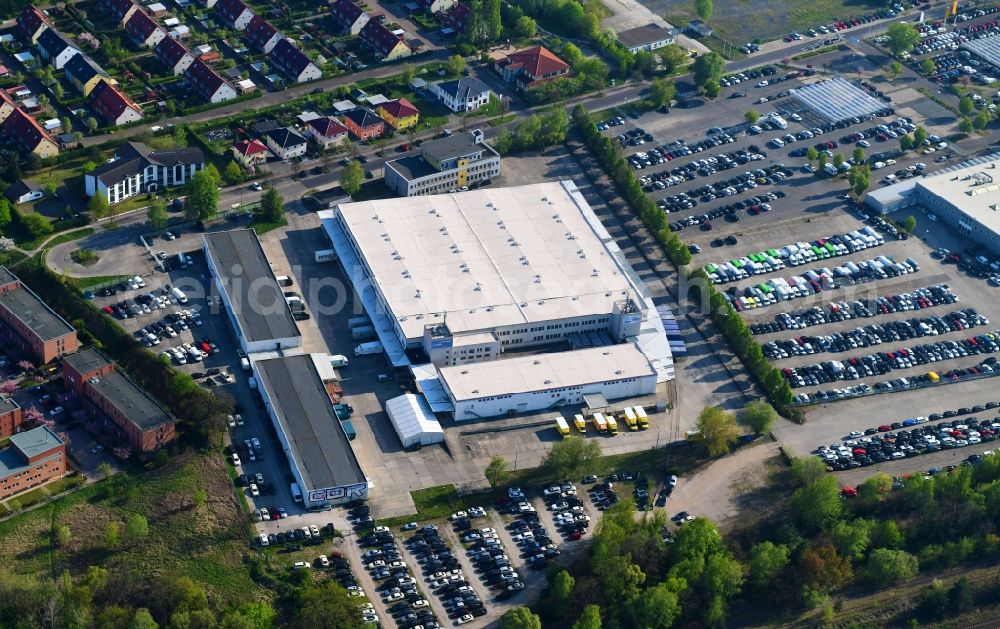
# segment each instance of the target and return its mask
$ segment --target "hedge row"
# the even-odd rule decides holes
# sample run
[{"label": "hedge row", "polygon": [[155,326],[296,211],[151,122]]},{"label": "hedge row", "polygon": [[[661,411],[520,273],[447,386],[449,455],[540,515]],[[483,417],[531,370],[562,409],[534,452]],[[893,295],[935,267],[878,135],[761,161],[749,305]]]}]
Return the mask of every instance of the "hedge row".
[{"label": "hedge row", "polygon": [[[587,111],[579,104],[573,111],[573,119],[590,150],[616,185],[619,191],[657,240],[679,271],[691,261],[691,253],[681,239],[668,227],[665,213],[644,193],[640,184],[611,140],[599,132]],[[728,302],[715,288],[702,269],[690,272],[689,277],[698,281],[694,282],[695,291],[707,290],[710,307],[710,315],[736,354],[766,393],[773,405],[787,415],[795,412],[789,409],[792,398],[791,388],[778,369],[774,368],[765,357],[759,343],[754,339],[745,323]]]}]

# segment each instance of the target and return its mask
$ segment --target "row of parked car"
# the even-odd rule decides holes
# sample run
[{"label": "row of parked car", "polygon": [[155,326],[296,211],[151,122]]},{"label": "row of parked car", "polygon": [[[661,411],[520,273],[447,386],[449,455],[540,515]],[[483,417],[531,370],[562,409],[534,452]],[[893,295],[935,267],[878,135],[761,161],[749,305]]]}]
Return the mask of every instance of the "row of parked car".
[{"label": "row of parked car", "polygon": [[927,336],[933,336],[990,324],[986,317],[971,308],[948,313],[943,317],[912,318],[908,320],[890,322],[885,324],[872,324],[847,331],[818,336],[802,336],[792,339],[771,341],[762,345],[762,350],[767,358],[775,360],[818,353],[834,353]]},{"label": "row of parked car", "polygon": [[407,542],[408,547],[421,565],[424,578],[440,599],[448,614],[458,624],[463,624],[487,613],[485,605],[468,582],[458,559],[440,534],[437,525],[427,525],[418,530]]},{"label": "row of parked car", "polygon": [[428,602],[417,589],[416,582],[404,560],[394,537],[387,527],[379,526],[358,540],[362,547],[366,548],[361,557],[364,567],[374,581],[382,582],[379,591],[388,606],[387,610],[393,617],[398,627],[413,629],[418,626],[438,628],[439,624]]},{"label": "row of parked car", "polygon": [[638,170],[667,161],[702,151],[724,144],[734,143],[736,138],[724,132],[710,136],[699,142],[691,145],[678,144],[684,140],[679,140],[674,143],[652,150],[648,154],[644,152],[638,152],[628,157],[626,161],[633,169]]},{"label": "row of parked car", "polygon": [[[722,218],[731,223],[740,222],[740,212],[744,211],[749,215],[755,216],[770,211],[772,207],[769,202],[785,197],[785,193],[780,190],[776,190],[720,206],[700,215],[692,215],[668,224],[672,231],[680,231],[692,225],[699,225],[703,231],[709,231],[714,228],[710,221]],[[736,244],[736,236],[728,235],[725,244]],[[686,193],[682,193],[675,198],[691,200]],[[713,246],[721,246],[722,243],[713,243]],[[659,203],[663,207],[664,201]],[[665,212],[669,213],[666,208],[664,208]]]},{"label": "row of parked car", "polygon": [[[483,527],[464,535],[467,554],[483,584],[495,592],[497,599],[504,600],[525,588],[520,575],[515,569],[511,557],[501,541],[496,530],[488,527]],[[538,515],[532,511],[519,514],[519,522],[530,518],[537,521]]]},{"label": "row of parked car", "polygon": [[751,69],[740,73],[726,75],[721,78],[719,82],[721,86],[726,87],[748,81],[756,80],[763,77],[772,76],[778,71],[774,66],[762,66],[764,67]]},{"label": "row of parked car", "polygon": [[796,330],[857,318],[868,318],[879,315],[925,309],[936,306],[956,303],[960,300],[946,283],[914,290],[910,292],[880,296],[866,301],[858,300],[850,302],[831,302],[822,306],[814,306],[803,310],[778,313],[771,323],[756,323],[749,326],[751,333],[755,335],[767,334],[787,330]]},{"label": "row of parked car", "polygon": [[[780,371],[793,388],[822,384],[842,380],[856,380],[867,376],[884,375],[895,369],[905,369],[957,358],[997,352],[1000,348],[996,340],[998,332],[994,332],[956,341],[952,340],[918,345],[889,352],[877,352],[843,361],[831,360],[795,368],[785,368]],[[901,386],[906,387],[908,383],[904,377]]]}]

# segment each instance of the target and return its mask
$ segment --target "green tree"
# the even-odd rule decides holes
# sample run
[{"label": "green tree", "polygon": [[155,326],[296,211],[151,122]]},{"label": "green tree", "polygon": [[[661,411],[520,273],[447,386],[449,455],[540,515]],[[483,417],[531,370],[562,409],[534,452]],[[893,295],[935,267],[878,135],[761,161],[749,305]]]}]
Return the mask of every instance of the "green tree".
[{"label": "green tree", "polygon": [[984,109],[974,118],[973,123],[974,128],[978,131],[982,131],[988,126],[992,119],[990,114],[988,110]]},{"label": "green tree", "polygon": [[894,56],[899,56],[911,50],[920,39],[920,35],[916,28],[910,23],[906,22],[894,22],[886,31],[887,39],[887,47]]},{"label": "green tree", "polygon": [[871,528],[870,539],[870,546],[873,548],[886,548],[892,550],[901,548],[905,544],[905,539],[903,534],[894,520],[890,519],[883,519],[874,524]]},{"label": "green tree", "polygon": [[154,231],[159,231],[166,227],[168,220],[168,214],[164,202],[158,199],[154,199],[147,208],[147,217],[150,227]]},{"label": "green tree", "polygon": [[973,121],[966,117],[960,120],[958,126],[958,130],[963,133],[968,134],[973,131]]},{"label": "green tree", "polygon": [[710,82],[717,82],[722,76],[725,70],[725,61],[723,57],[715,52],[710,52],[697,57],[691,66],[692,74],[695,84],[700,87],[704,87]]},{"label": "green tree", "polygon": [[485,475],[492,489],[495,489],[504,483],[509,476],[508,462],[501,455],[494,455],[491,459],[485,470]]},{"label": "green tree", "polygon": [[963,96],[959,102],[959,109],[960,113],[964,116],[968,116],[975,111],[975,105],[972,99],[968,96]]},{"label": "green tree", "polygon": [[902,227],[908,234],[913,234],[916,228],[917,224],[917,219],[913,215],[909,215],[904,219]]},{"label": "green tree", "polygon": [[271,222],[277,222],[281,220],[284,214],[283,200],[277,189],[270,184],[261,197],[261,213],[266,221]]},{"label": "green tree", "polygon": [[631,602],[627,607],[627,612],[633,622],[633,626],[648,629],[667,629],[678,619],[681,613],[681,607],[679,598],[676,592],[670,590],[666,583],[661,583],[645,590],[637,600]]},{"label": "green tree", "polygon": [[531,38],[535,36],[537,31],[537,24],[535,19],[526,15],[522,15],[516,20],[514,30],[514,36],[521,38]]},{"label": "green tree", "polygon": [[935,72],[937,68],[932,58],[927,58],[921,62],[921,71],[925,74],[929,75]]},{"label": "green tree", "polygon": [[578,620],[572,625],[572,629],[602,629],[602,623],[600,611],[600,607],[595,604],[591,604],[584,607]]},{"label": "green tree", "polygon": [[159,625],[153,618],[148,609],[141,607],[136,609],[131,620],[127,625],[127,629],[159,629]]},{"label": "green tree", "polygon": [[689,61],[688,51],[684,48],[676,44],[671,44],[656,51],[660,57],[661,62],[664,66],[665,70],[669,73],[673,72]]},{"label": "green tree", "polygon": [[769,592],[777,575],[790,564],[790,549],[784,545],[775,544],[769,541],[765,541],[755,545],[751,550],[748,566],[748,582],[753,589],[760,593]]},{"label": "green tree", "polygon": [[466,68],[466,62],[463,56],[455,54],[447,58],[447,68],[450,75],[459,75],[463,74]]},{"label": "green tree", "polygon": [[861,164],[853,167],[849,173],[848,179],[852,190],[858,198],[867,190],[870,185],[870,167],[866,164]]},{"label": "green tree", "polygon": [[914,142],[914,146],[918,148],[924,145],[929,135],[926,129],[922,126],[918,126],[913,134]]},{"label": "green tree", "polygon": [[231,160],[225,168],[223,176],[226,182],[231,185],[243,181],[244,175],[243,169],[241,167],[235,160]]},{"label": "green tree", "polygon": [[548,590],[545,612],[549,617],[560,619],[564,618],[568,611],[573,598],[573,591],[575,584],[575,579],[565,570],[561,570],[552,577],[550,586]]},{"label": "green tree", "polygon": [[695,12],[701,20],[706,22],[711,19],[714,9],[714,5],[713,0],[695,0]]},{"label": "green tree", "polygon": [[873,521],[864,519],[859,519],[852,521],[838,521],[831,530],[831,539],[839,554],[854,560],[860,560],[869,547]]},{"label": "green tree", "polygon": [[971,611],[975,606],[974,596],[970,580],[967,576],[963,575],[949,589],[947,595],[950,608],[957,614],[961,614]]},{"label": "green tree", "polygon": [[855,164],[859,164],[864,163],[865,159],[865,153],[863,147],[854,147],[852,157]]},{"label": "green tree", "polygon": [[33,212],[26,214],[22,214],[19,220],[22,228],[33,238],[39,238],[47,235],[53,232],[52,224],[49,219],[38,213]]},{"label": "green tree", "polygon": [[126,536],[133,544],[147,537],[149,533],[149,527],[147,519],[141,514],[136,513],[129,516],[126,522]]},{"label": "green tree", "polygon": [[833,165],[838,168],[846,161],[845,156],[841,153],[837,153],[833,159]]},{"label": "green tree", "polygon": [[401,78],[403,83],[407,85],[415,78],[416,74],[415,68],[409,64],[404,64],[401,74]]},{"label": "green tree", "polygon": [[360,163],[356,160],[351,160],[344,169],[341,178],[340,185],[347,193],[353,196],[359,191],[364,180],[364,173]]},{"label": "green tree", "polygon": [[299,589],[295,596],[294,610],[290,626],[296,629],[315,629],[319,627],[355,627],[361,624],[356,603],[347,595],[347,591],[337,582],[330,580],[325,580]]},{"label": "green tree", "polygon": [[195,174],[188,183],[186,187],[185,214],[188,220],[205,220],[215,215],[218,209],[220,176],[214,165],[210,165]]},{"label": "green tree", "polygon": [[746,122],[752,125],[756,123],[760,119],[760,114],[756,110],[752,109],[746,112],[744,116]]},{"label": "green tree", "polygon": [[900,151],[906,152],[911,150],[915,147],[914,141],[912,137],[904,133],[899,139]]},{"label": "green tree", "polygon": [[870,554],[867,566],[868,577],[877,585],[882,586],[901,583],[911,580],[918,572],[918,561],[916,557],[902,550],[892,550],[881,548],[873,550]]},{"label": "green tree", "polygon": [[707,406],[700,412],[696,421],[696,427],[700,431],[703,443],[710,457],[721,456],[728,453],[731,446],[737,440],[739,432],[736,424],[735,415],[717,406]]},{"label": "green tree", "polygon": [[839,485],[835,477],[827,475],[816,479],[811,483],[795,491],[791,499],[790,510],[793,519],[799,526],[808,531],[828,530],[840,519],[842,507]]},{"label": "green tree", "polygon": [[204,488],[199,487],[194,493],[192,497],[192,501],[196,507],[200,507],[206,503],[208,498],[208,494]]},{"label": "green tree", "polygon": [[714,98],[718,96],[721,91],[721,86],[719,82],[715,80],[711,80],[704,84],[703,88],[705,96],[709,98]]},{"label": "green tree", "polygon": [[807,159],[811,162],[816,161],[820,155],[818,151],[815,147],[811,146],[807,148],[806,155]]},{"label": "green tree", "polygon": [[3,197],[0,200],[0,230],[1,230],[11,223],[14,213],[14,209],[10,202],[7,198]]},{"label": "green tree", "polygon": [[542,460],[542,467],[551,473],[555,479],[578,479],[591,474],[599,474],[604,470],[599,440],[583,439],[576,436],[572,436],[555,443]]},{"label": "green tree", "polygon": [[120,540],[120,526],[118,522],[112,521],[107,524],[105,532],[105,545],[110,550],[114,550],[119,546]]},{"label": "green tree", "polygon": [[65,547],[69,544],[72,535],[70,527],[64,524],[59,524],[54,527],[54,536],[56,543],[59,547]]},{"label": "green tree", "polygon": [[542,629],[541,619],[529,609],[525,607],[516,607],[508,610],[500,619],[499,625],[500,629]]},{"label": "green tree", "polygon": [[656,107],[663,107],[668,106],[675,96],[676,92],[676,88],[674,82],[666,78],[659,78],[652,81],[650,88],[650,97]]},{"label": "green tree", "polygon": [[104,218],[109,215],[110,205],[106,197],[102,194],[98,192],[88,201],[87,208],[88,210],[94,218]]},{"label": "green tree", "polygon": [[945,589],[943,583],[938,579],[934,579],[931,584],[920,596],[919,602],[917,608],[920,616],[928,620],[941,620],[945,618],[951,610],[949,591]]},{"label": "green tree", "polygon": [[86,119],[85,123],[87,127],[90,132],[94,132],[98,128],[99,124],[96,118],[91,116]]},{"label": "green tree", "polygon": [[752,429],[755,435],[759,435],[768,432],[777,418],[777,413],[773,407],[767,402],[763,400],[749,402],[744,408],[740,418],[742,423]]},{"label": "green tree", "polygon": [[898,61],[893,60],[889,65],[889,72],[892,76],[897,77],[903,73],[904,69],[903,64]]}]

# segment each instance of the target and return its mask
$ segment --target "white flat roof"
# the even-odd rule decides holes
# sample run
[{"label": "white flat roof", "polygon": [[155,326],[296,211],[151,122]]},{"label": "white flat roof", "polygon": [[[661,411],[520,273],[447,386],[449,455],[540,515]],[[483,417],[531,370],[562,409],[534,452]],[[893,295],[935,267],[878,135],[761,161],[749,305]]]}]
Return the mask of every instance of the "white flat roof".
[{"label": "white flat roof", "polygon": [[389,307],[407,338],[421,338],[425,324],[446,322],[453,334],[612,312],[612,303],[634,294],[636,289],[619,261],[625,258],[571,180],[439,195],[398,198],[343,204],[336,208],[386,298]]},{"label": "white flat roof", "polygon": [[986,159],[979,160],[959,168],[947,169],[939,174],[927,176],[917,182],[916,186],[951,203],[972,219],[993,232],[1000,234],[1000,159],[1000,154],[993,154]]},{"label": "white flat roof", "polygon": [[456,402],[481,398],[548,390],[632,378],[656,376],[656,372],[645,355],[632,342],[609,346],[554,353],[531,355],[439,368],[440,377]]}]

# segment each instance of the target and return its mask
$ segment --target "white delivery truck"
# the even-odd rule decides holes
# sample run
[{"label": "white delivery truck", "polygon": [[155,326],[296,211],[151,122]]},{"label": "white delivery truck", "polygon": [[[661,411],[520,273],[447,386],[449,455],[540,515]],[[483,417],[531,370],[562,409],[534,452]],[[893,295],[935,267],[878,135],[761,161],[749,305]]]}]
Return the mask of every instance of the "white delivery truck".
[{"label": "white delivery truck", "polygon": [[185,294],[179,289],[173,286],[170,291],[171,295],[176,299],[178,303],[183,304],[187,304],[188,300]]},{"label": "white delivery truck", "polygon": [[354,352],[355,356],[379,354],[384,352],[384,348],[381,342],[375,341],[363,343],[355,347]]},{"label": "white delivery truck", "polygon": [[302,503],[302,494],[300,489],[297,483],[291,483],[290,488],[291,493],[293,498],[295,502]]},{"label": "white delivery truck", "polygon": [[348,366],[348,358],[343,355],[334,355],[330,357],[331,366],[336,368]]}]

